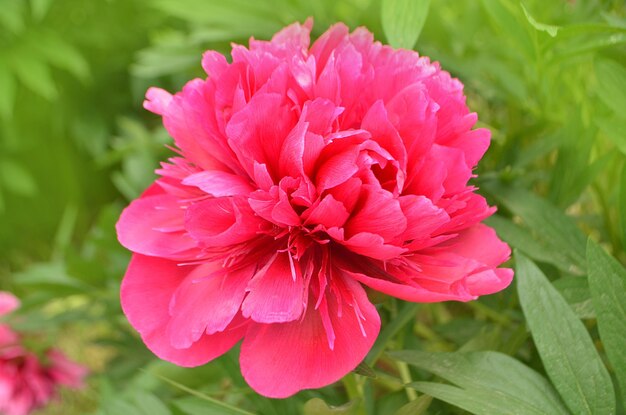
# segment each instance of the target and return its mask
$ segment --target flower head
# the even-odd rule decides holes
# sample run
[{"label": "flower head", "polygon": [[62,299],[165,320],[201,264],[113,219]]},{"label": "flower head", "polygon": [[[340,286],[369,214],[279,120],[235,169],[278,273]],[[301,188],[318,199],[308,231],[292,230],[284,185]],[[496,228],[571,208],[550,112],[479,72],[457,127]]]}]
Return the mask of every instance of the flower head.
[{"label": "flower head", "polygon": [[159,179],[123,212],[117,226],[119,241],[134,253],[122,285],[121,298],[124,311],[149,348],[159,357],[183,366],[201,365],[222,354],[243,338],[240,360],[243,376],[256,391],[269,397],[285,397],[304,389],[329,385],[356,367],[370,349],[379,332],[380,320],[362,285],[408,301],[429,302],[452,300],[466,301],[504,289],[512,279],[512,270],[495,268],[508,259],[511,250],[481,221],[495,212],[467,181],[490,143],[489,130],[472,128],[478,118],[466,108],[462,83],[416,52],[382,46],[364,27],[351,33],[343,23],[333,26],[310,47],[311,22],[290,25],[268,41],[250,40],[249,47],[233,45],[231,64],[219,52],[207,51],[201,60],[208,79],[193,79],[174,95],[155,87],[148,90],[144,107],[161,116],[180,153],[158,170]]},{"label": "flower head", "polygon": [[[50,349],[45,352],[44,361],[38,356],[24,347],[21,336],[6,324],[0,324],[0,415],[26,415],[50,402],[55,396],[59,386],[65,386],[75,388],[81,387],[87,371],[84,367],[69,360],[59,351],[55,349]],[[11,294],[6,292],[0,292],[0,317],[5,316],[19,307],[19,300]]]}]

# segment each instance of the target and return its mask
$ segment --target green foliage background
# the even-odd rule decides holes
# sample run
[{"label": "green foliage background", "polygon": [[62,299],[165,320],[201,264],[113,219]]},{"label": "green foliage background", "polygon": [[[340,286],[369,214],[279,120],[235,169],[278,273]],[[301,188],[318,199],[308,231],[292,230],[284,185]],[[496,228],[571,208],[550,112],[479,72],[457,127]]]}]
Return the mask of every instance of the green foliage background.
[{"label": "green foliage background", "polygon": [[[46,414],[310,414],[623,414],[626,401],[626,273],[622,265],[626,258],[626,5],[621,0],[340,0],[229,0],[0,0],[0,289],[13,291],[24,300],[19,328],[32,333],[40,346],[55,344],[93,369],[88,388],[78,393],[64,392],[61,401],[42,411]],[[204,367],[184,370],[154,359],[128,325],[119,308],[118,289],[129,255],[117,244],[113,226],[122,208],[154,179],[153,171],[169,152],[164,146],[170,142],[158,119],[140,108],[146,88],[155,85],[174,91],[194,76],[203,76],[199,63],[202,51],[212,48],[228,54],[230,42],[245,43],[249,37],[268,38],[285,25],[312,15],[315,20],[314,37],[336,21],[367,26],[378,39],[431,57],[465,83],[469,104],[493,134],[492,146],[479,167],[476,183],[499,211],[488,223],[515,249],[516,283],[504,292],[465,304],[409,304],[377,297],[384,329],[364,365],[338,384],[278,402],[260,397],[246,386],[239,373],[236,350]]]}]

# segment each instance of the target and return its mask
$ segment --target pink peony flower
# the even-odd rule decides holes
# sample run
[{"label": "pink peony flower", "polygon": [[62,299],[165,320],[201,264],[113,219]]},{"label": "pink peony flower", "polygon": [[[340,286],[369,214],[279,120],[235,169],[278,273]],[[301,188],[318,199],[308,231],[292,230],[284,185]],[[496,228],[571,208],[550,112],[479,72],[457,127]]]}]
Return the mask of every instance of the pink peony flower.
[{"label": "pink peony flower", "polygon": [[165,126],[174,139],[180,155],[162,164],[158,180],[123,212],[117,226],[119,241],[134,253],[120,290],[124,312],[150,349],[161,358],[183,366],[199,366],[221,355],[242,339],[240,360],[242,373],[251,387],[265,396],[283,398],[304,389],[321,387],[336,381],[357,366],[371,348],[379,332],[380,320],[362,285],[414,302],[467,301],[505,289],[512,280],[512,270],[495,268],[507,260],[511,251],[490,228],[479,223],[495,211],[468,183],[473,169],[490,144],[489,130],[472,128],[478,118],[466,108],[462,83],[414,51],[396,50],[374,41],[372,34],[362,27],[351,33],[343,23],[333,26],[309,48],[311,21],[286,27],[269,42],[251,39],[249,48],[233,45],[231,64],[219,52],[207,51],[201,63],[209,78],[193,79],[175,96],[155,87],[148,90],[144,107],[163,117]]},{"label": "pink peony flower", "polygon": [[[59,351],[55,349],[49,349],[45,354],[45,362],[41,361],[38,356],[28,350],[22,345],[20,335],[6,324],[0,324],[0,415],[26,415],[50,402],[55,396],[59,385],[75,388],[82,386],[87,369],[69,360]],[[9,313],[19,306],[19,301],[10,293],[0,292],[0,317]]]}]

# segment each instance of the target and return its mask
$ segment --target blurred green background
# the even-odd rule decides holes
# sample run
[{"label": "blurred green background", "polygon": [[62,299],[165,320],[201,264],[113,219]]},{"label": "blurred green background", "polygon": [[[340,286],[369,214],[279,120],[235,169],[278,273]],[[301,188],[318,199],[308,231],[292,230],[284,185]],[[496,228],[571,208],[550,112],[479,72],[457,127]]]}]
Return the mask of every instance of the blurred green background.
[{"label": "blurred green background", "polygon": [[[314,16],[314,38],[339,20],[353,28],[364,25],[381,41],[401,29],[402,15],[393,13],[392,1],[364,0],[229,0],[0,0],[0,289],[13,291],[23,299],[23,330],[37,333],[43,343],[57,344],[95,372],[87,390],[64,394],[64,400],[43,412],[50,414],[213,414],[225,409],[206,409],[207,396],[259,413],[322,413],[313,397],[338,406],[365,394],[365,402],[345,411],[392,414],[412,398],[395,378],[431,379],[424,370],[385,367],[385,357],[376,369],[388,372],[376,381],[346,379],[344,386],[303,393],[281,403],[258,397],[243,384],[233,352],[208,367],[185,371],[154,360],[128,326],[119,308],[118,290],[129,256],[116,242],[113,226],[122,208],[154,179],[154,168],[171,153],[164,147],[171,141],[155,116],[142,109],[143,94],[150,85],[175,91],[194,76],[203,76],[199,63],[202,51],[213,48],[228,55],[230,42],[245,43],[250,36],[266,39],[287,24]],[[620,0],[432,0],[416,48],[464,82],[470,108],[479,113],[480,125],[492,129],[494,142],[478,170],[481,190],[500,210],[490,222],[512,246],[537,262],[598,340],[588,286],[570,277],[585,276],[584,235],[590,235],[618,259],[626,261],[626,5]],[[387,301],[380,307],[385,321],[403,313],[417,317],[386,339],[380,348],[412,348],[430,351],[454,351],[473,341],[471,350],[500,350],[545,373],[526,326],[514,286],[504,293],[470,304],[423,305],[407,311],[400,302]],[[433,400],[428,414],[464,413],[461,409]]]}]

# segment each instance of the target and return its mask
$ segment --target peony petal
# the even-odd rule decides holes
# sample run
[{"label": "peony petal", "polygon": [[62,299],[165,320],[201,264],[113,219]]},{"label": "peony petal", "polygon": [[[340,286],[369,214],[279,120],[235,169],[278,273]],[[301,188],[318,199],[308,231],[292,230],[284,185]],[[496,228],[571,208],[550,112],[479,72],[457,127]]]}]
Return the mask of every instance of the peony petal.
[{"label": "peony petal", "polygon": [[160,358],[182,366],[189,367],[201,365],[223,354],[239,341],[245,332],[246,326],[240,319],[235,321],[223,331],[212,335],[204,335],[190,347],[185,349],[177,349],[172,346],[166,330],[170,318],[169,311],[169,304],[174,293],[193,268],[189,266],[179,266],[176,262],[135,254],[134,253],[121,286],[121,302],[124,313],[134,328],[139,332],[147,347]]},{"label": "peony petal", "polygon": [[191,205],[186,212],[185,225],[191,235],[207,247],[220,247],[232,245],[247,241],[255,237],[261,228],[262,220],[255,215],[245,198],[237,197],[211,198]]},{"label": "peony petal", "polygon": [[18,298],[11,293],[2,291],[0,291],[0,317],[9,314],[20,307],[20,302]]},{"label": "peony petal", "polygon": [[407,195],[399,198],[400,205],[407,220],[407,228],[398,238],[401,243],[411,241],[411,250],[414,250],[423,243],[431,239],[431,235],[438,229],[444,226],[450,219],[445,210],[436,206],[427,198],[423,196]]},{"label": "peony petal", "polygon": [[319,168],[316,176],[318,180],[316,184],[319,192],[322,192],[323,190],[332,188],[345,182],[357,173],[359,170],[357,163],[357,158],[359,154],[359,148],[355,146],[347,150],[338,154],[334,155],[324,162]]},{"label": "peony petal", "polygon": [[143,104],[144,108],[154,113],[159,115],[163,115],[166,113],[167,109],[173,98],[170,93],[160,88],[152,87],[147,90],[146,95],[146,99]]},{"label": "peony petal", "polygon": [[222,133],[218,127],[214,116],[215,110],[210,104],[210,88],[205,80],[195,79],[186,84],[182,91],[170,98],[165,107],[162,91],[159,95],[159,104],[149,104],[157,107],[163,117],[164,125],[186,158],[202,168],[209,170],[214,169],[240,171],[240,167],[236,164],[234,156],[228,147]]},{"label": "peony petal", "polygon": [[335,335],[333,346],[331,350],[322,318],[317,310],[309,305],[303,319],[282,324],[251,324],[242,344],[240,360],[243,376],[253,389],[259,393],[272,398],[286,398],[301,390],[322,387],[339,380],[360,363],[372,346],[378,334],[380,326],[380,319],[375,308],[369,301],[362,287],[357,282],[346,280],[344,288],[339,289],[343,298],[339,299],[331,295],[328,299],[328,312]]},{"label": "peony petal", "polygon": [[236,154],[241,164],[252,178],[254,174],[254,163],[266,164],[271,177],[277,177],[279,169],[277,154],[280,154],[283,142],[296,123],[295,113],[289,109],[283,97],[276,93],[270,93],[258,92],[242,110],[233,115],[226,128],[226,132],[230,146]]},{"label": "peony petal", "polygon": [[345,226],[346,236],[351,237],[359,233],[368,233],[380,235],[385,242],[389,241],[406,230],[407,226],[407,221],[404,215],[399,202],[389,191],[375,187],[371,185],[362,185],[362,199],[357,205],[357,209],[353,212],[351,217],[347,222]]},{"label": "peony petal", "polygon": [[50,364],[48,371],[49,375],[55,383],[74,388],[82,388],[84,385],[84,378],[89,372],[88,368],[70,360],[61,352],[55,349],[52,349],[46,354]]},{"label": "peony petal", "polygon": [[124,247],[136,253],[173,259],[188,258],[193,256],[198,244],[186,231],[184,227],[184,218],[185,212],[175,196],[163,194],[137,198],[123,211],[116,225],[118,240]]},{"label": "peony petal", "polygon": [[240,195],[247,195],[255,190],[246,179],[238,175],[217,170],[204,171],[187,176],[181,183],[184,185],[197,187],[206,193],[216,197],[220,197]]},{"label": "peony petal", "polygon": [[205,52],[202,57],[202,67],[209,77],[213,78],[217,78],[221,77],[223,73],[227,71],[229,65],[224,55],[216,51],[209,50]]},{"label": "peony petal", "polygon": [[197,342],[205,333],[210,335],[219,332],[224,331],[238,313],[245,294],[246,287],[254,272],[254,268],[248,267],[236,270],[226,270],[218,263],[207,263],[196,267],[177,288],[171,300],[169,307],[171,317],[167,329],[171,345],[176,348],[183,349],[191,347],[193,343]]},{"label": "peony petal", "polygon": [[331,194],[328,194],[318,203],[304,212],[302,216],[305,218],[305,224],[318,224],[322,225],[326,228],[337,227],[342,227],[350,215],[341,201],[337,201]]},{"label": "peony petal", "polygon": [[261,323],[280,323],[292,321],[299,318],[303,314],[307,291],[300,271],[299,264],[294,264],[293,260],[289,258],[289,254],[279,254],[268,262],[254,277],[248,285],[249,294],[245,299],[242,306],[242,316]]},{"label": "peony petal", "polygon": [[328,228],[327,232],[335,241],[345,246],[353,252],[371,258],[382,260],[387,260],[395,258],[407,251],[407,249],[396,245],[386,244],[381,236],[367,232],[361,232],[347,239],[345,238],[343,229],[339,228]]},{"label": "peony petal", "polygon": [[382,100],[377,100],[364,116],[361,126],[362,129],[369,131],[372,135],[372,139],[382,146],[386,150],[398,161],[402,170],[406,170],[407,151],[398,132],[389,120],[387,111]]}]

